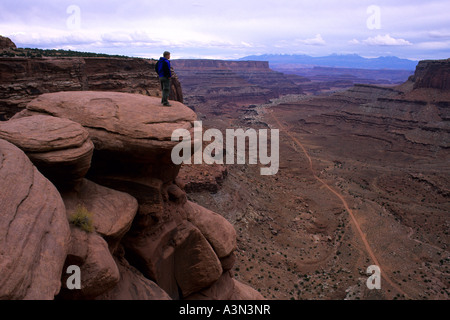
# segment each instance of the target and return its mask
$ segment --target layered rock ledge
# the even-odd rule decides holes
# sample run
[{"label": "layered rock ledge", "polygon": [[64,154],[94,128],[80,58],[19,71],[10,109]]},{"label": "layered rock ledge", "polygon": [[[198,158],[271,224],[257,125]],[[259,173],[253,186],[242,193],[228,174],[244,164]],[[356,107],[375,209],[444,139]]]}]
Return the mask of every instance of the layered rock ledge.
[{"label": "layered rock ledge", "polygon": [[44,115],[35,115],[30,117],[20,118],[4,122],[0,122],[0,139],[4,139],[14,144],[23,150],[38,169],[58,187],[70,186],[74,186],[80,182],[86,174],[90,167],[94,146],[89,137],[89,132],[78,123],[65,119]]},{"label": "layered rock ledge", "polygon": [[129,153],[133,156],[138,157],[151,158],[155,149],[171,150],[176,143],[170,141],[172,132],[177,128],[192,129],[192,122],[196,120],[196,114],[179,102],[173,102],[170,108],[161,105],[160,99],[137,94],[110,92],[87,91],[85,92],[61,92],[42,95],[28,104],[27,109],[22,115],[45,114],[61,118],[69,119],[80,124],[88,130],[91,139],[94,143],[97,150],[103,150],[122,153]]}]

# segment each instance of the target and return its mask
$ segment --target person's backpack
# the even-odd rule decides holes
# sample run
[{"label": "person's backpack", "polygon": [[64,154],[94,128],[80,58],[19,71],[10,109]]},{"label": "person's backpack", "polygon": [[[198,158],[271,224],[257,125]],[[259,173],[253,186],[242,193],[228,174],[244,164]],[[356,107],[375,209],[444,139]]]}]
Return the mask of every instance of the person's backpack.
[{"label": "person's backpack", "polygon": [[160,59],[155,65],[155,70],[157,74],[161,77],[164,77],[165,75],[164,69],[166,68],[167,73],[169,74],[168,77],[172,76],[171,75],[169,67],[170,65],[167,60]]}]

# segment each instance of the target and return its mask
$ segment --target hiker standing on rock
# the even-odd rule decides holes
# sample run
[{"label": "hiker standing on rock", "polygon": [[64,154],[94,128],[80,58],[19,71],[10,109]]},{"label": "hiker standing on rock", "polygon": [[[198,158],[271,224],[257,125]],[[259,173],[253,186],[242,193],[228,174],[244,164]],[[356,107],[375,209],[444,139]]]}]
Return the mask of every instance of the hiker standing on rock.
[{"label": "hiker standing on rock", "polygon": [[165,106],[171,106],[168,100],[170,93],[170,88],[171,84],[170,80],[172,75],[171,73],[170,56],[170,52],[165,51],[160,59],[155,66],[155,71],[158,73],[161,85],[162,91],[162,99],[161,103]]}]

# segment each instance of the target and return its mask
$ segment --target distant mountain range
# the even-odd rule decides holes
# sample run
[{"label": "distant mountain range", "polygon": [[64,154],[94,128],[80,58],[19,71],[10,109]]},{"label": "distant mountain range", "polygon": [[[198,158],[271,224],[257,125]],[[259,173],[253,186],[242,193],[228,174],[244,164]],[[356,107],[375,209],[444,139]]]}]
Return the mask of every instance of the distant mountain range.
[{"label": "distant mountain range", "polygon": [[355,54],[345,55],[332,54],[332,55],[321,57],[314,57],[306,55],[269,54],[262,55],[257,55],[247,56],[238,60],[245,60],[268,61],[271,67],[274,67],[282,65],[296,65],[308,67],[309,66],[318,66],[346,68],[371,69],[386,69],[409,70],[415,70],[418,61],[403,59],[394,56],[390,56],[374,58],[365,58]]}]

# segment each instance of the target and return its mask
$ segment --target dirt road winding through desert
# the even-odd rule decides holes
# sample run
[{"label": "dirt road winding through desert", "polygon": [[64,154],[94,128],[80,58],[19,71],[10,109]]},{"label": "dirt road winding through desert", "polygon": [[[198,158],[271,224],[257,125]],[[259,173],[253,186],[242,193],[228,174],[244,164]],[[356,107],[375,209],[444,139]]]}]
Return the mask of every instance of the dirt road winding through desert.
[{"label": "dirt road winding through desert", "polygon": [[366,236],[344,197],[337,191],[321,178],[317,176],[314,170],[313,163],[312,159],[303,144],[294,136],[290,132],[290,130],[286,130],[286,126],[282,125],[279,119],[275,115],[273,111],[271,111],[271,116],[278,125],[280,131],[284,132],[294,143],[302,149],[303,153],[308,160],[310,170],[315,179],[323,185],[327,189],[337,197],[341,202],[343,206],[348,213],[355,228],[368,254],[372,260],[374,264],[378,266],[382,270],[381,275],[384,280],[388,283],[397,291],[405,296],[405,298],[409,298],[407,294],[396,284],[386,275],[388,268],[382,264],[380,262],[375,255],[371,246],[367,240]]}]

